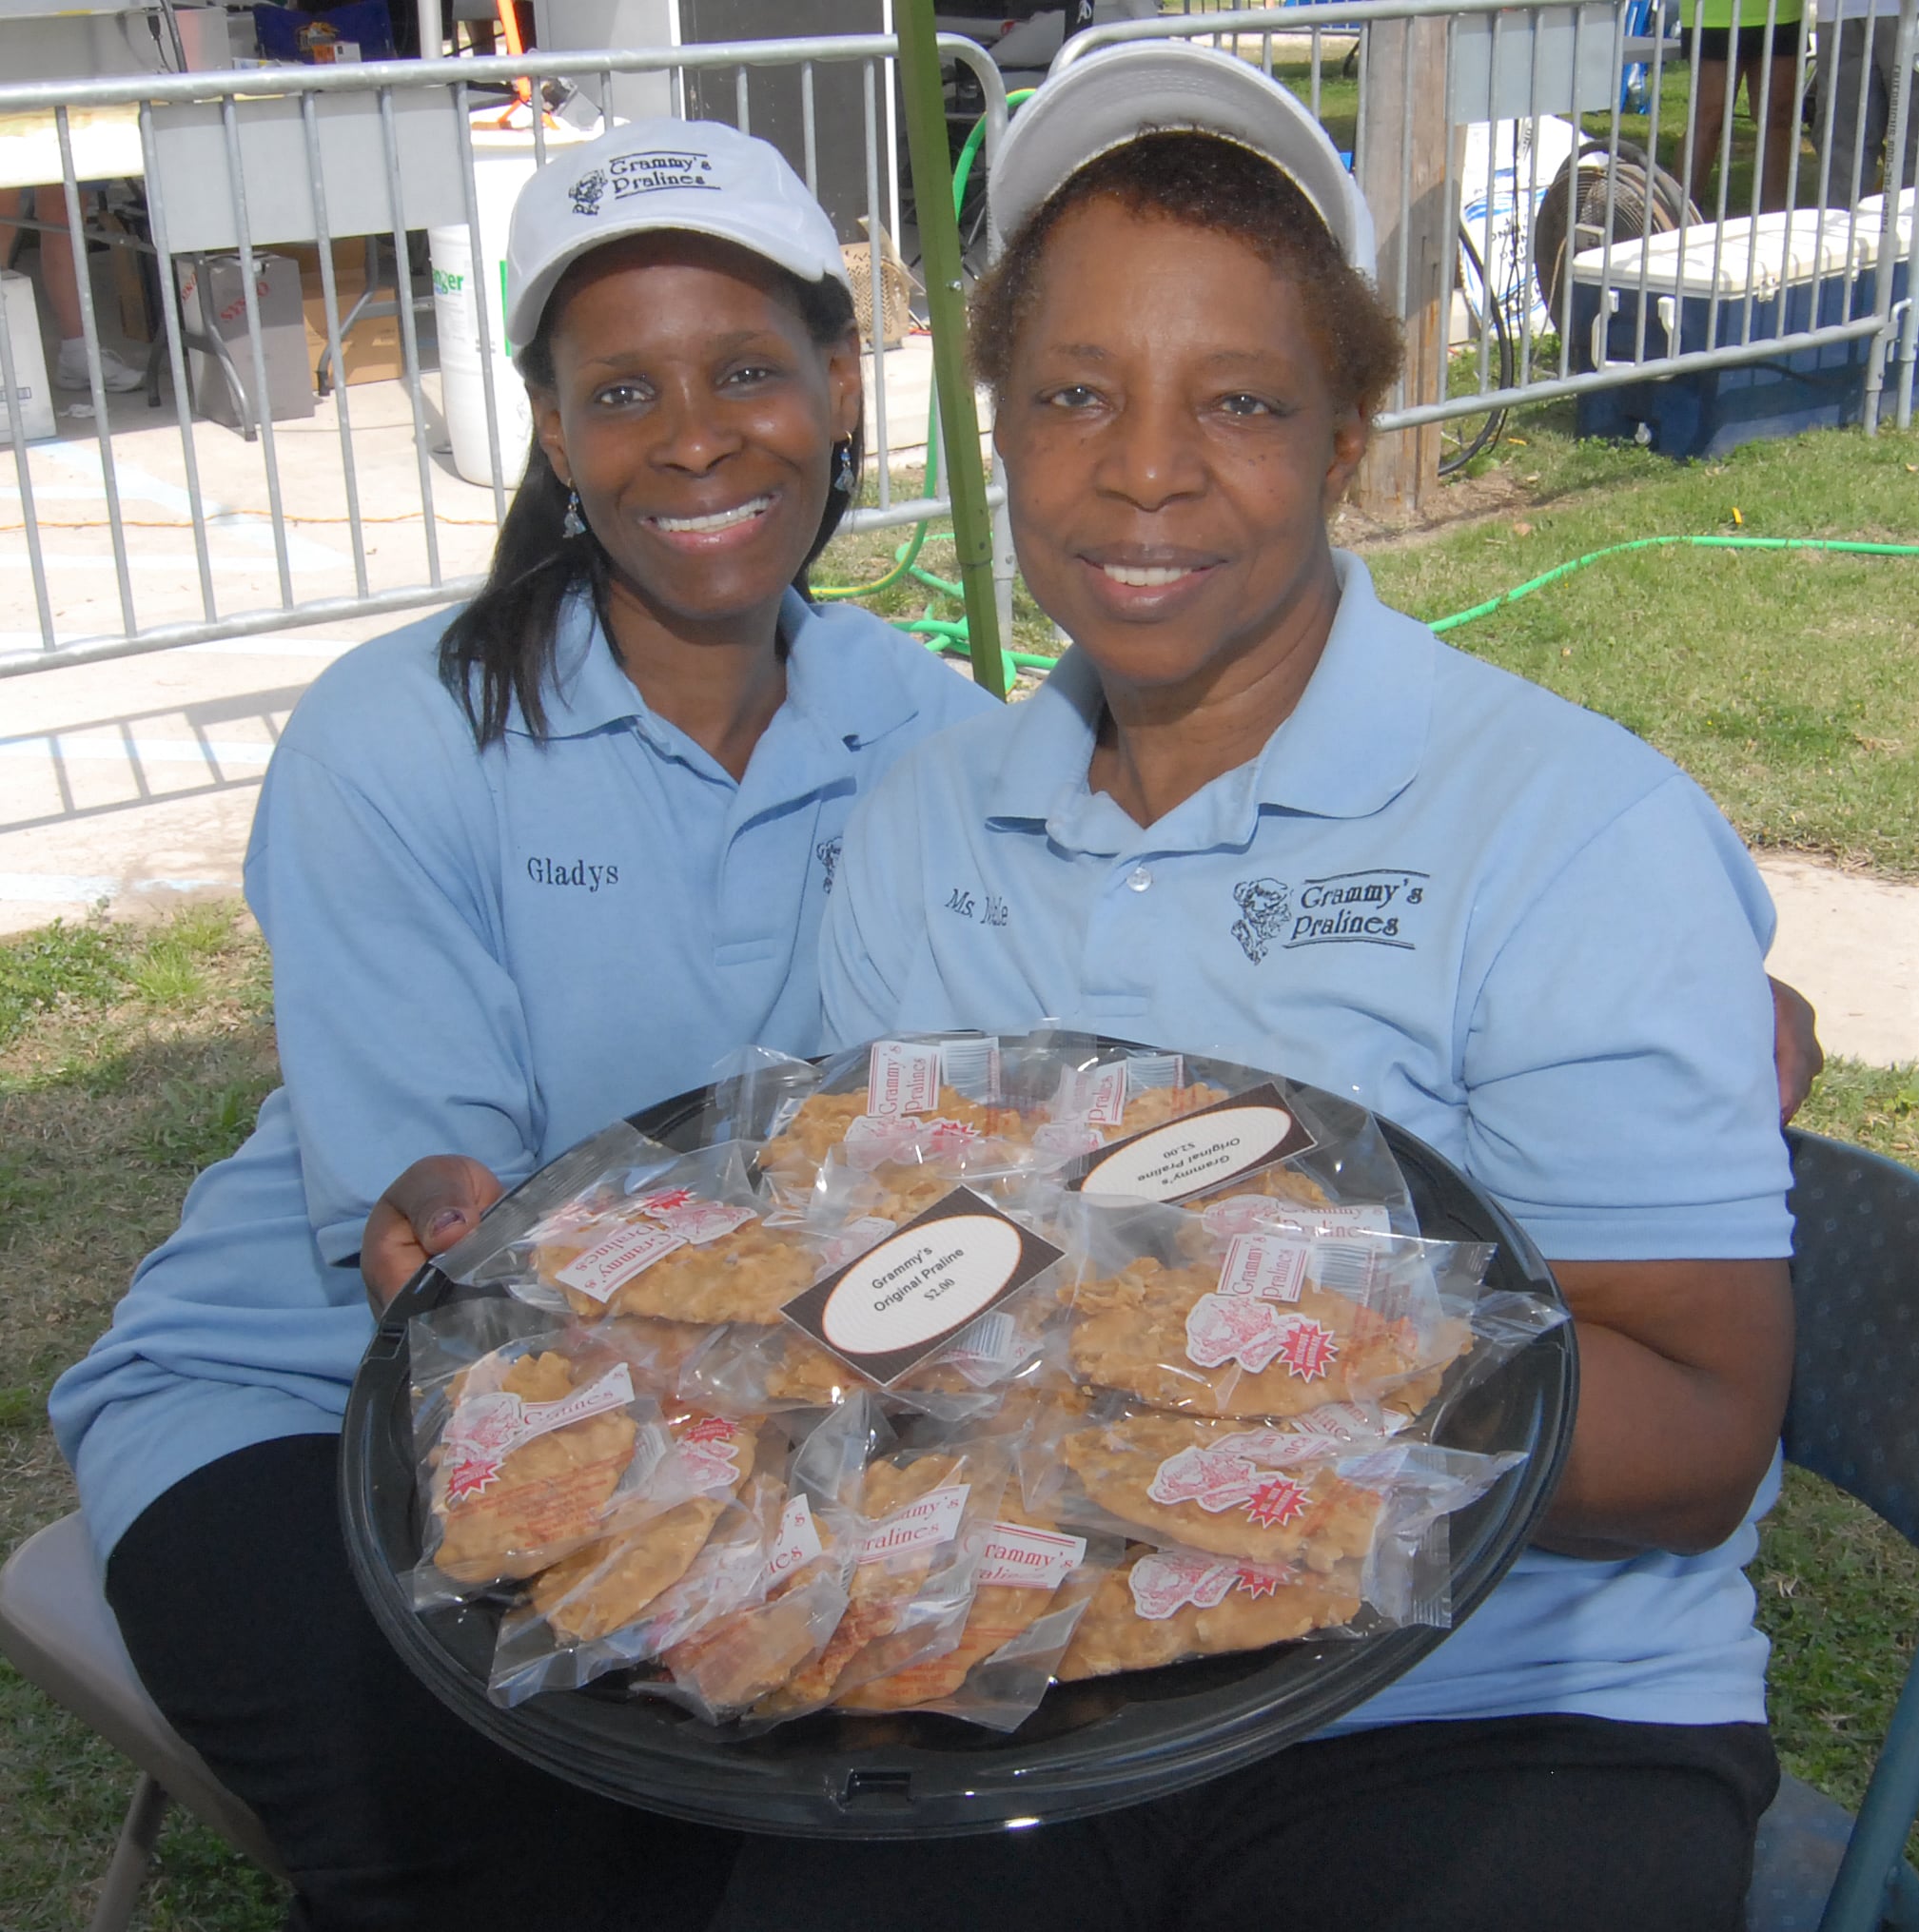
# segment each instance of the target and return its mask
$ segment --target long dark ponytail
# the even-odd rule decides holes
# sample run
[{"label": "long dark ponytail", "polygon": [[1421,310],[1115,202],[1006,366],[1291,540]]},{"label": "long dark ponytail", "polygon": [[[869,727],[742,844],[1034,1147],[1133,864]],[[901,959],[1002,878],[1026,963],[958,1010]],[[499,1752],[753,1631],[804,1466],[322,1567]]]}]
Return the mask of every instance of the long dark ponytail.
[{"label": "long dark ponytail", "polygon": [[[564,528],[570,492],[560,480],[535,432],[523,478],[501,525],[486,582],[448,624],[439,647],[439,674],[465,708],[480,747],[501,738],[514,702],[536,738],[545,734],[543,693],[552,673],[560,615],[573,597],[589,596],[607,634],[609,563],[593,533],[568,537]],[[845,285],[828,277],[812,283],[786,277],[812,341],[823,349],[842,342],[856,324],[852,298]],[[810,599],[808,572],[835,533],[857,490],[863,459],[863,426],[856,426],[851,439],[851,482],[830,482],[822,522],[793,583]],[[551,335],[564,292],[564,283],[548,303],[535,338],[519,354],[517,366],[530,386],[551,389],[554,383]],[[827,459],[840,478],[839,445]]]}]

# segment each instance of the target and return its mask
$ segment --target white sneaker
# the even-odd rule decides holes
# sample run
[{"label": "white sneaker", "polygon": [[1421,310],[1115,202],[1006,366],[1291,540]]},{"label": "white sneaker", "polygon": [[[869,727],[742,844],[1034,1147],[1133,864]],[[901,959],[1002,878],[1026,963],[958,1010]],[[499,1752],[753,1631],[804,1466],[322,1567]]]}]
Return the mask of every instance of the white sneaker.
[{"label": "white sneaker", "polygon": [[[53,378],[54,386],[64,390],[88,390],[90,386],[84,343],[82,340],[61,343]],[[126,393],[141,388],[147,380],[144,371],[129,364],[114,351],[103,345],[100,354],[104,390],[109,393]]]}]

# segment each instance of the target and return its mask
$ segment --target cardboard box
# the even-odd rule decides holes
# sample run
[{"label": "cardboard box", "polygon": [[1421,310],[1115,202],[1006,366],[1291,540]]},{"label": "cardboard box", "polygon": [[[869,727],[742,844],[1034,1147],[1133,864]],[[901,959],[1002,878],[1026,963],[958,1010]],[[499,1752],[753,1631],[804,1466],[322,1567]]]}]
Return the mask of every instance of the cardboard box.
[{"label": "cardboard box", "polygon": [[[332,371],[334,381],[351,384],[401,379],[404,367],[403,345],[398,314],[362,318],[342,338],[343,371]],[[308,368],[316,373],[327,344],[325,308],[317,244],[299,244],[284,250],[299,265]],[[332,243],[338,318],[343,329],[351,309],[366,287],[364,241],[345,238]],[[380,291],[391,299],[391,287]]]},{"label": "cardboard box", "polygon": [[[56,426],[47,370],[33,283],[26,274],[0,270],[0,300],[5,302],[10,345],[14,364],[15,386],[25,440],[31,441],[54,436]],[[0,446],[10,444],[11,435],[4,400],[0,397]]]},{"label": "cardboard box", "polygon": [[[306,361],[297,264],[284,253],[256,254],[256,296],[266,377],[266,415],[274,421],[312,417],[315,407],[312,371]],[[210,255],[178,264],[184,322],[188,331],[217,336],[225,345],[250,408],[260,414],[252,349],[248,337],[245,290],[238,255]],[[211,354],[198,349],[189,352],[189,371],[197,413],[230,427],[241,428],[228,387]]]}]

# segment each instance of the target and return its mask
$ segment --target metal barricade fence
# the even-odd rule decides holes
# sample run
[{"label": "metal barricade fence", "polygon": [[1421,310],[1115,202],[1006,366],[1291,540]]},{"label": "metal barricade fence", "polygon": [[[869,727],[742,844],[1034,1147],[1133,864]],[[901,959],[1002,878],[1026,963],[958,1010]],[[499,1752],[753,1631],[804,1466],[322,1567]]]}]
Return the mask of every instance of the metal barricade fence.
[{"label": "metal barricade fence", "polygon": [[[1730,99],[1713,141],[1701,143],[1704,8],[1668,0],[1322,0],[1260,9],[1206,9],[1204,0],[1177,0],[1182,10],[1154,20],[1097,23],[1066,44],[1066,63],[1111,43],[1174,35],[1234,52],[1292,87],[1351,159],[1379,223],[1379,285],[1409,327],[1405,375],[1375,426],[1381,433],[1493,416],[1514,405],[1861,344],[1864,426],[1874,429],[1892,361],[1899,426],[1910,422],[1919,285],[1919,220],[1911,186],[1919,0],[1870,0],[1894,43],[1889,69],[1863,62],[1823,74],[1807,158],[1799,110],[1814,57],[1814,0],[1765,0],[1763,27],[1775,58],[1759,61],[1750,186],[1734,193],[1734,119]],[[1877,161],[1867,149],[1876,107],[1885,108],[1886,192],[1862,198]],[[1809,263],[1814,306],[1799,319],[1772,261],[1792,283]],[[1645,92],[1642,140],[1628,141],[1628,84]],[[1703,342],[1684,312],[1688,288],[1705,289]],[[1636,148],[1677,164],[1668,184],[1640,165]],[[1674,205],[1660,220],[1641,209],[1660,189]],[[1557,235],[1559,255],[1542,263],[1537,244]],[[1666,95],[1684,88],[1677,127]],[[1790,71],[1790,117],[1775,102]]]},{"label": "metal barricade fence", "polygon": [[[0,88],[0,116],[50,119],[69,223],[79,226],[81,185],[92,173],[142,172],[162,284],[163,355],[179,412],[177,481],[116,458],[88,278],[79,289],[99,458],[72,440],[29,450],[23,434],[17,347],[0,302],[0,366],[40,648],[0,655],[0,673],[450,601],[477,584],[519,450],[504,446],[493,386],[482,380],[490,491],[477,505],[436,469],[406,254],[409,231],[462,228],[473,263],[482,259],[473,111],[488,88],[569,82],[605,112],[619,85],[649,76],[682,113],[725,94],[734,120],[750,130],[774,75],[796,76],[807,180],[852,130],[817,107],[818,77],[856,75],[872,306],[884,309],[880,239],[892,207],[891,36],[866,35],[636,50],[192,74]],[[1339,0],[1219,11],[1184,0],[1185,12],[1092,26],[1067,44],[1065,61],[1118,40],[1192,37],[1249,59],[1292,87],[1351,159],[1379,220],[1379,284],[1409,325],[1407,365],[1379,431],[1496,423],[1510,406],[1823,352],[1856,360],[1869,431],[1892,381],[1899,424],[1909,422],[1919,312],[1919,226],[1910,182],[1919,0],[1844,0],[1879,9],[1892,30],[1890,70],[1827,53],[1810,13],[1778,27],[1790,0],[1763,0],[1776,60],[1760,62],[1753,153],[1736,150],[1731,107],[1713,129],[1702,108],[1703,10],[1686,0]],[[343,323],[332,241],[376,235],[394,258],[402,404],[357,405],[343,381],[334,387],[336,459],[324,462],[309,432],[274,430],[254,266],[264,244],[315,244],[327,366],[341,373]],[[264,511],[205,488],[188,371],[174,264],[221,250],[237,254]],[[870,363],[878,503],[849,517],[851,530],[911,523],[945,513],[946,496],[896,501],[888,459],[901,441],[880,353]],[[103,499],[109,558],[49,555],[38,501]],[[941,56],[963,67],[985,107],[984,166],[989,172],[1007,121],[1005,88],[989,55],[972,42],[943,35]],[[133,547],[128,487],[176,513],[164,527],[191,537],[191,556]],[[410,471],[413,502],[392,518],[367,509],[361,454]],[[94,164],[104,120],[135,118],[134,163]],[[135,594],[145,572],[189,577],[186,613]],[[55,619],[54,566],[77,604],[96,634],[76,644]],[[1001,509],[994,564],[1005,621],[1013,562]],[[1809,154],[1798,121],[1809,71],[1824,66]],[[1813,304],[1799,314],[1783,285],[1809,264]],[[1887,192],[1864,197],[1878,145],[1887,156]],[[481,369],[491,352],[489,304],[477,304]],[[1867,91],[1878,85],[1885,124],[1879,143]],[[1792,90],[1784,134],[1772,103],[1782,83]],[[300,576],[329,578],[323,595],[303,595]],[[536,156],[561,135],[532,126]],[[346,552],[311,534],[343,529]],[[217,577],[258,580],[235,595]]]},{"label": "metal barricade fence", "polygon": [[[849,532],[911,524],[946,514],[947,495],[899,498],[890,468],[893,450],[916,443],[889,413],[884,336],[885,241],[898,229],[891,35],[854,35],[636,49],[202,72],[0,87],[0,127],[37,127],[65,198],[67,225],[81,236],[83,185],[95,175],[142,175],[161,321],[147,372],[151,401],[166,367],[178,418],[177,469],[156,476],[155,431],[112,425],[89,273],[76,275],[97,452],[73,439],[29,444],[22,377],[41,348],[19,339],[0,300],[0,374],[21,518],[6,535],[29,578],[39,648],[0,647],[0,675],[456,600],[477,588],[525,446],[503,434],[492,371],[495,305],[472,290],[490,490],[483,497],[440,469],[409,263],[409,234],[463,230],[471,274],[486,268],[475,121],[504,91],[563,84],[614,123],[619,86],[651,76],[663,112],[713,112],[716,85],[734,124],[750,132],[776,76],[797,91],[796,162],[815,190],[822,155],[855,131],[818,105],[827,84],[855,80],[873,327],[868,399],[877,502],[848,514]],[[307,244],[317,266],[336,449],[303,424],[274,421],[260,264],[281,244]],[[372,280],[351,308],[338,280],[335,240],[371,237],[391,254],[401,405],[345,382],[344,326],[377,292]],[[941,57],[969,68],[985,104],[987,166],[1006,127],[1005,91],[988,54],[972,42],[941,37]],[[188,359],[245,437],[199,421]],[[52,552],[49,530],[106,529],[99,556]],[[524,135],[538,163],[570,132],[522,109]],[[72,499],[105,508],[80,523],[47,518],[43,506]],[[237,453],[258,458],[240,488],[229,487]],[[182,272],[199,298],[193,321],[183,318]],[[127,516],[129,500],[172,512],[159,520]],[[391,511],[395,469],[408,477],[404,506]],[[138,534],[154,527],[173,534],[156,549]],[[216,290],[206,264],[233,263]],[[347,550],[314,534],[339,530]]]}]

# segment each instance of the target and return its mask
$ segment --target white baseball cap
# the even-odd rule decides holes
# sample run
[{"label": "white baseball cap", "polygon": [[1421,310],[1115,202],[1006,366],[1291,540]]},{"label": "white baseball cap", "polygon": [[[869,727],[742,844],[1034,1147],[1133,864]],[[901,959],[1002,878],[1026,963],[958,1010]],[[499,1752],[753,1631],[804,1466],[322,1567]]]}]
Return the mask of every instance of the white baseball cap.
[{"label": "white baseball cap", "polygon": [[832,222],[774,146],[720,123],[653,118],[627,122],[588,143],[563,147],[520,188],[511,217],[506,264],[506,322],[516,355],[534,339],[552,291],[574,261],[611,241],[656,230],[688,231],[734,243],[812,283],[829,276],[851,288]]},{"label": "white baseball cap", "polygon": [[1108,46],[1056,68],[1019,111],[990,166],[989,193],[995,223],[1008,238],[1083,166],[1146,133],[1195,131],[1220,136],[1268,159],[1298,185],[1322,218],[1349,263],[1370,278],[1376,273],[1377,255],[1371,213],[1333,144],[1300,99],[1252,65],[1224,52],[1180,41],[1140,40]]}]

